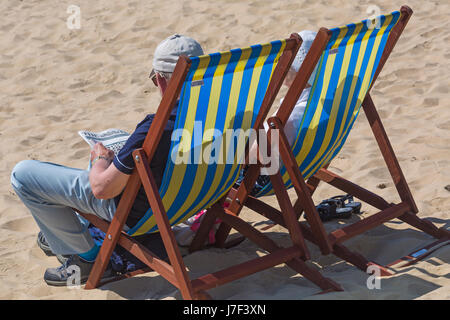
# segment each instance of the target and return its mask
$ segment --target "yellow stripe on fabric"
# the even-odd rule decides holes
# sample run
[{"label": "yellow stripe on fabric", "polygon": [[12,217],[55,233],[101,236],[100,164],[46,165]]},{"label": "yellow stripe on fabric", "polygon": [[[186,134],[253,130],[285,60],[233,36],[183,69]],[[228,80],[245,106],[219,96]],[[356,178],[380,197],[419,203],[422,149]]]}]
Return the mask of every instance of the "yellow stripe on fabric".
[{"label": "yellow stripe on fabric", "polygon": [[[181,148],[181,153],[190,152],[190,147],[191,143],[195,118],[200,92],[201,86],[196,86],[191,88],[188,109],[185,122],[186,126],[184,129],[190,133],[191,137],[184,135],[181,137],[177,154],[177,165],[174,166],[172,176],[178,178],[172,178],[168,188],[162,200],[166,212],[170,208],[176,197],[181,186],[183,179],[177,177],[184,177],[186,169],[186,165],[181,159],[180,150]],[[210,61],[210,56],[204,56],[200,59],[198,67],[194,74],[192,81],[202,80]],[[154,227],[156,223],[154,215],[152,215],[136,232],[135,234],[143,234]],[[189,137],[191,140],[185,140]]]},{"label": "yellow stripe on fabric", "polygon": [[[319,78],[318,74],[321,72],[324,59],[324,55],[322,54],[321,58],[319,60],[317,67],[318,72],[317,73],[315,77],[314,82],[311,88],[309,97],[308,102],[310,101],[312,96],[311,93],[313,93],[315,91],[319,80]],[[297,145],[301,136],[301,134],[297,133],[297,136],[294,142],[292,147]],[[302,120],[299,127],[301,129],[305,120],[305,117],[302,117]],[[311,103],[306,106],[305,113],[308,112],[308,109],[311,105]]]},{"label": "yellow stripe on fabric", "polygon": [[253,112],[256,95],[260,77],[264,64],[270,53],[272,47],[270,44],[262,47],[260,54],[255,64],[250,85],[250,87],[246,103],[245,113],[244,114],[243,123],[241,127],[247,128],[251,128],[251,122],[253,118]]},{"label": "yellow stripe on fabric", "polygon": [[[256,95],[257,85],[258,84],[262,68],[271,50],[271,44],[262,46],[260,54],[255,64],[252,76],[248,99],[247,99],[244,118],[240,128],[250,128],[253,112],[247,112],[254,109],[254,100]],[[192,212],[196,212],[207,205],[207,202],[217,190],[220,187],[219,184],[222,178],[223,172],[225,168],[225,164],[218,164],[216,170],[213,182],[208,192],[198,204],[194,208]],[[225,130],[233,128],[234,123],[233,118],[236,116],[237,102],[241,89],[246,89],[239,86],[234,86],[234,78],[233,80],[232,87],[230,92],[230,96],[236,96],[236,101],[233,103],[235,108],[228,108],[226,118],[223,135],[225,135]],[[225,186],[232,176],[231,174],[238,164],[237,163],[238,156],[236,153],[234,156],[233,166],[229,176],[224,184]],[[226,139],[222,139],[220,148],[222,156],[222,152],[227,144]],[[243,72],[241,75],[239,82],[242,82]],[[247,62],[249,56],[246,56],[245,62]],[[226,154],[224,158],[219,158],[226,161]],[[249,50],[248,55],[252,54]],[[252,94],[252,90],[256,92]],[[232,119],[233,123],[230,123]],[[249,114],[249,116],[245,115]]]},{"label": "yellow stripe on fabric", "polygon": [[366,73],[363,82],[363,86],[364,90],[360,90],[360,95],[359,93],[358,99],[359,105],[355,108],[354,115],[356,115],[361,104],[366,95],[367,91],[371,84],[371,76],[373,72],[375,65],[376,56],[380,46],[382,38],[385,33],[387,28],[390,24],[393,18],[393,15],[387,15],[383,26],[382,26],[375,39],[373,47],[368,66],[371,66],[370,70],[366,70]]},{"label": "yellow stripe on fabric", "polygon": [[[309,127],[304,139],[302,147],[299,153],[296,158],[298,164],[302,163],[305,159],[313,146],[323,109],[324,103],[324,98],[328,89],[327,85],[330,81],[336,57],[337,56],[333,54],[328,56],[328,60],[325,66],[324,76],[323,80],[323,84],[319,100]],[[333,48],[337,48],[343,39],[342,33],[345,35],[347,28],[341,28],[338,38]],[[287,170],[283,176],[283,181],[286,183],[289,177]]]},{"label": "yellow stripe on fabric", "polygon": [[[345,110],[344,115],[342,119],[338,135],[339,138],[343,131],[344,124],[348,114],[352,98],[354,94],[356,87],[358,78],[359,77],[355,76],[352,81],[351,87],[349,93],[348,92],[349,97],[347,100],[347,102]],[[366,50],[367,44],[367,40],[368,40],[370,36],[370,32],[366,32],[361,42],[360,51],[357,60],[355,71],[354,75],[359,75],[361,70],[362,64],[364,58],[364,54]],[[302,162],[298,162],[296,163],[300,163]],[[307,179],[307,177],[303,178]],[[338,140],[340,139],[335,139]]]},{"label": "yellow stripe on fabric", "polygon": [[[316,164],[317,160],[321,158],[327,148],[328,148],[331,141],[337,120],[337,116],[343,93],[344,88],[344,84],[347,76],[351,58],[353,50],[353,45],[346,45],[346,49],[345,54],[343,58],[342,65],[338,81],[338,85],[336,93],[334,97],[331,112],[323,142],[319,150],[312,161],[308,165],[304,170],[304,173],[308,171],[312,165]],[[354,43],[356,39],[361,30],[362,26],[361,24],[358,29],[358,26],[354,31],[348,42]],[[349,104],[347,103],[343,118],[344,120],[348,112],[348,108]],[[342,130],[343,120],[341,122],[340,127],[340,133]]]},{"label": "yellow stripe on fabric", "polygon": [[[366,70],[357,101],[359,102],[355,107],[353,113],[353,118],[356,116],[363,99],[365,96],[370,85],[370,80],[379,46],[380,46],[382,38],[387,28],[393,19],[392,15],[386,17],[385,23],[384,23],[375,40],[371,53],[368,64],[370,70]],[[337,148],[341,145],[342,141],[347,134],[351,127],[352,120],[350,121],[345,129],[344,128],[345,119],[348,113],[349,104],[351,100],[352,94],[348,100],[344,116],[341,124],[339,133],[333,146],[329,151],[326,157],[315,166],[313,172],[318,168],[329,162]],[[369,30],[364,38],[367,39],[366,35],[370,35],[373,30]],[[364,41],[365,47],[367,46],[367,41]],[[361,65],[359,65],[359,69],[357,75],[360,71]],[[352,83],[352,92],[354,92],[354,88]],[[362,56],[364,56],[365,49],[363,52]]]},{"label": "yellow stripe on fabric", "polygon": [[273,62],[271,73],[269,78],[269,82],[268,83],[270,84],[276,67],[281,56],[285,49],[286,45],[286,40],[282,40],[281,43],[281,45],[278,53]]},{"label": "yellow stripe on fabric", "polygon": [[[246,48],[242,50],[241,56],[237,64],[233,73],[233,77],[229,96],[227,113],[224,128],[225,131],[228,128],[233,128],[238,104],[239,98],[239,94],[241,89],[242,83],[245,67],[250,57],[252,52],[252,48]],[[216,186],[215,190],[210,189],[204,199],[208,199],[212,191],[216,191],[217,184],[220,183],[220,179],[217,179],[217,170],[216,175],[214,179],[214,183]],[[225,147],[223,145],[224,140],[222,140],[222,144],[220,148],[220,159],[224,159],[225,162],[227,155],[223,152]],[[225,166],[218,166],[221,173],[223,173]],[[226,181],[229,181],[230,177],[228,177]]]},{"label": "yellow stripe on fabric", "polygon": [[[310,173],[313,173],[319,168],[330,161],[334,153],[350,129],[350,125],[344,129],[345,120],[347,116],[349,111],[349,107],[352,99],[357,82],[353,81],[351,87],[349,94],[349,98],[345,109],[345,114],[342,119],[343,119],[341,124],[339,133],[333,146],[323,159],[325,160],[319,162]],[[381,40],[381,36],[384,34],[386,29],[389,25],[394,16],[390,15],[386,17],[385,22],[382,27],[380,32],[377,37],[378,44],[376,46],[377,49]],[[352,46],[352,50],[358,34],[364,25],[363,23],[355,24],[355,30],[358,30],[347,43],[347,46]],[[359,55],[358,58],[358,72],[354,74],[359,74],[364,56]],[[367,45],[367,41],[370,35],[368,31],[361,42],[365,42],[365,48]],[[373,59],[375,59],[377,50],[373,50],[372,52],[373,58],[371,55],[371,62],[368,62],[373,64]],[[282,178],[285,184],[289,178],[286,171]],[[273,189],[266,193],[266,195],[270,195],[274,194]],[[355,108],[353,115],[356,116],[359,108]],[[308,176],[304,176],[305,179],[309,178],[312,175],[310,174]],[[365,75],[369,75],[370,80],[370,75],[373,70],[372,70]],[[366,87],[366,91],[369,86],[370,86],[370,82]],[[360,91],[360,96],[364,94]],[[359,101],[361,101],[362,97],[359,97]],[[294,146],[298,142],[296,139]],[[298,165],[302,163],[297,161]],[[300,137],[298,135],[297,139]],[[375,43],[374,46],[375,49]]]},{"label": "yellow stripe on fabric", "polygon": [[[209,165],[209,154],[207,158],[203,158],[204,154],[203,153],[205,145],[212,143],[213,137],[207,132],[211,133],[211,129],[214,129],[218,110],[221,91],[223,78],[227,65],[231,57],[231,52],[227,52],[222,54],[214,74],[210,91],[210,94],[204,128],[201,146],[201,152],[200,159],[201,163],[197,164],[197,168],[196,173],[192,187],[183,204],[171,218],[170,221],[171,224],[177,220],[182,214],[185,214],[189,207],[194,203],[202,189]],[[186,216],[187,219],[190,216]]]},{"label": "yellow stripe on fabric", "polygon": [[[276,57],[274,60],[271,72],[269,83],[269,86],[275,69],[282,54],[283,54],[286,47],[286,42],[287,41],[283,40],[279,52],[278,52]],[[224,188],[226,187],[232,177],[232,174],[230,174],[223,185],[224,186],[220,192],[220,196],[216,198],[220,199],[223,196],[229,191]],[[236,154],[235,157],[232,168],[230,171],[231,173],[235,171],[237,167],[240,164],[236,164],[237,160]],[[234,124],[231,124],[230,127],[233,127]]]}]

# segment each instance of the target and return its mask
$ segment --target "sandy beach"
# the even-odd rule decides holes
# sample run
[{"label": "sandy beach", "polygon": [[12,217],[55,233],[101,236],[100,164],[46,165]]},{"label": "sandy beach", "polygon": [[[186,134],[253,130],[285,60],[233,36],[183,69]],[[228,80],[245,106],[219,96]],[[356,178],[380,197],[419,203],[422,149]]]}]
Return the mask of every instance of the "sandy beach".
[{"label": "sandy beach", "polygon": [[[289,37],[291,33],[323,27],[331,28],[362,20],[372,15],[371,6],[377,5],[383,14],[398,10],[405,3],[415,11],[372,91],[372,95],[417,204],[420,218],[428,218],[439,227],[450,228],[450,182],[450,115],[449,100],[450,35],[442,29],[450,14],[450,3],[443,1],[395,0],[359,1],[337,0],[332,1],[276,0],[194,0],[156,1],[152,0],[114,1],[109,0],[87,1],[28,0],[30,1],[0,1],[0,140],[2,144],[0,153],[0,299],[182,299],[177,289],[155,272],[109,284],[93,290],[72,289],[47,286],[43,279],[44,269],[60,265],[54,257],[48,257],[36,246],[37,225],[11,187],[10,174],[16,163],[25,159],[36,159],[78,168],[86,168],[90,148],[78,135],[79,130],[101,131],[110,128],[118,128],[131,132],[146,114],[155,112],[161,96],[148,78],[154,49],[160,41],[175,33],[191,36],[201,43],[206,54]],[[317,295],[319,289],[284,264],[208,291],[216,299],[450,299],[450,245],[439,249],[419,263],[397,271],[395,275],[382,279],[380,289],[368,290],[366,273],[332,255],[322,256],[316,246],[308,244],[312,256],[309,264],[341,285],[345,291]],[[399,201],[394,185],[362,111],[345,146],[330,166],[333,171],[381,195],[389,202]],[[381,264],[388,263],[435,240],[396,219],[347,242],[348,246]],[[214,248],[187,255],[185,261],[191,276],[196,277],[263,254],[254,244],[247,240],[228,251]],[[80,28],[70,30],[67,25],[69,5],[77,5],[81,10]],[[364,213],[349,220],[325,223],[330,231],[340,224],[352,222],[376,212],[375,208],[363,203]],[[343,192],[323,184],[314,195],[315,202]],[[289,244],[289,237],[284,228],[274,227],[267,233],[281,244]],[[255,226],[265,226],[267,220],[245,208],[242,215]],[[268,197],[267,201],[277,206],[275,197]]]}]

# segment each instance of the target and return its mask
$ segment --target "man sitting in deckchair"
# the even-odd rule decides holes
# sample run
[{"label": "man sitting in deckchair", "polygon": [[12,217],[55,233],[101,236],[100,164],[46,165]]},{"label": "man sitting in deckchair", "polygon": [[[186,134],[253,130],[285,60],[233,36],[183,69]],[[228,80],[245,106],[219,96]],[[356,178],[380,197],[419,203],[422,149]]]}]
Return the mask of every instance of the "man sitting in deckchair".
[{"label": "man sitting in deckchair", "polygon": [[[66,286],[72,274],[79,268],[80,283],[86,282],[99,250],[92,238],[88,229],[89,223],[77,215],[72,208],[82,211],[93,213],[106,220],[111,221],[123,190],[134,168],[132,152],[141,147],[154,117],[151,113],[139,124],[117,156],[101,144],[96,144],[91,153],[91,163],[92,167],[90,171],[65,167],[60,165],[32,160],[26,160],[17,164],[11,173],[11,183],[16,193],[31,212],[41,231],[38,237],[38,244],[48,254],[70,256],[60,267],[47,269],[43,279],[50,285]],[[199,43],[193,39],[185,36],[173,35],[159,44],[154,54],[153,67],[150,78],[163,94],[180,55],[191,56],[203,55],[203,51]],[[171,136],[176,113],[175,107],[171,118],[150,165],[157,184],[161,183],[171,143]],[[126,224],[126,228],[131,228],[142,218],[150,207],[144,191],[141,187]]]}]

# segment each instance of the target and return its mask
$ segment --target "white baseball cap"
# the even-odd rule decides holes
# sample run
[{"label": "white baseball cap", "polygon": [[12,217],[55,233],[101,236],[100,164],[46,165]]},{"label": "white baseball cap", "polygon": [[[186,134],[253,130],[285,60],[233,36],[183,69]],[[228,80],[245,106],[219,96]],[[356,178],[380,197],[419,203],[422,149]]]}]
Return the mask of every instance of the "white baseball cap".
[{"label": "white baseball cap", "polygon": [[153,61],[153,69],[150,75],[151,78],[154,75],[155,71],[171,73],[174,71],[176,63],[177,63],[179,56],[184,55],[190,57],[204,55],[203,50],[198,42],[192,38],[178,34],[174,34],[161,42],[157,47],[154,54]]},{"label": "white baseball cap", "polygon": [[[291,66],[291,68],[295,70],[297,72],[299,71],[300,67],[304,60],[311,47],[314,40],[317,34],[316,32],[307,30],[304,30],[298,33],[300,37],[301,37],[303,41],[301,47],[300,47],[296,56]],[[307,82],[312,86],[317,70],[317,65]]]}]

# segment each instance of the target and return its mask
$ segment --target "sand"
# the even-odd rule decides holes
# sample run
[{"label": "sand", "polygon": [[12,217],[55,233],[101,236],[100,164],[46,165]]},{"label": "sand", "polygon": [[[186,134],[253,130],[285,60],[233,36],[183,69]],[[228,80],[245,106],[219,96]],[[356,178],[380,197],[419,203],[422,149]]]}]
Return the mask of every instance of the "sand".
[{"label": "sand", "polygon": [[[98,131],[113,127],[131,131],[146,114],[156,111],[160,96],[148,78],[153,51],[160,40],[176,32],[196,38],[208,53],[284,38],[303,29],[316,30],[323,26],[329,28],[361,20],[373,14],[368,8],[375,4],[385,13],[399,9],[405,1],[348,1],[256,0],[250,1],[188,0],[166,1],[138,0],[134,1],[80,0],[75,3],[81,8],[81,29],[71,31],[66,24],[68,7],[73,1],[32,0],[0,2],[0,175],[0,299],[181,299],[179,292],[165,280],[154,273],[106,285],[91,291],[46,286],[43,280],[44,269],[59,265],[55,258],[45,256],[36,245],[37,226],[10,186],[10,173],[16,162],[25,159],[37,159],[85,169],[89,148],[76,131],[87,129]],[[450,131],[449,86],[450,36],[443,31],[443,23],[450,13],[449,2],[408,0],[415,13],[371,93],[417,203],[420,217],[429,218],[440,227],[449,227],[450,193],[444,187],[450,184]],[[312,258],[310,264],[340,284],[346,291],[319,295],[317,287],[283,265],[211,290],[214,299],[450,299],[450,246],[443,247],[418,264],[398,271],[395,275],[381,280],[381,289],[368,290],[366,283],[369,275],[332,256],[321,256],[317,248],[310,244]],[[344,148],[332,164],[331,169],[351,180],[379,193],[389,201],[398,201],[397,194],[362,112]],[[387,263],[431,241],[431,237],[395,220],[348,242],[349,247],[380,263]],[[252,243],[246,241],[231,250],[210,249],[189,255],[184,259],[193,277],[263,254]],[[323,185],[313,197],[316,202],[342,192]],[[288,236],[282,228],[274,227],[268,233],[282,244],[289,244]],[[266,225],[266,220],[245,209],[242,215],[256,226]],[[364,217],[377,211],[363,203]],[[338,226],[339,222],[326,223],[328,229]],[[266,198],[270,203],[276,204],[275,198]]]}]

